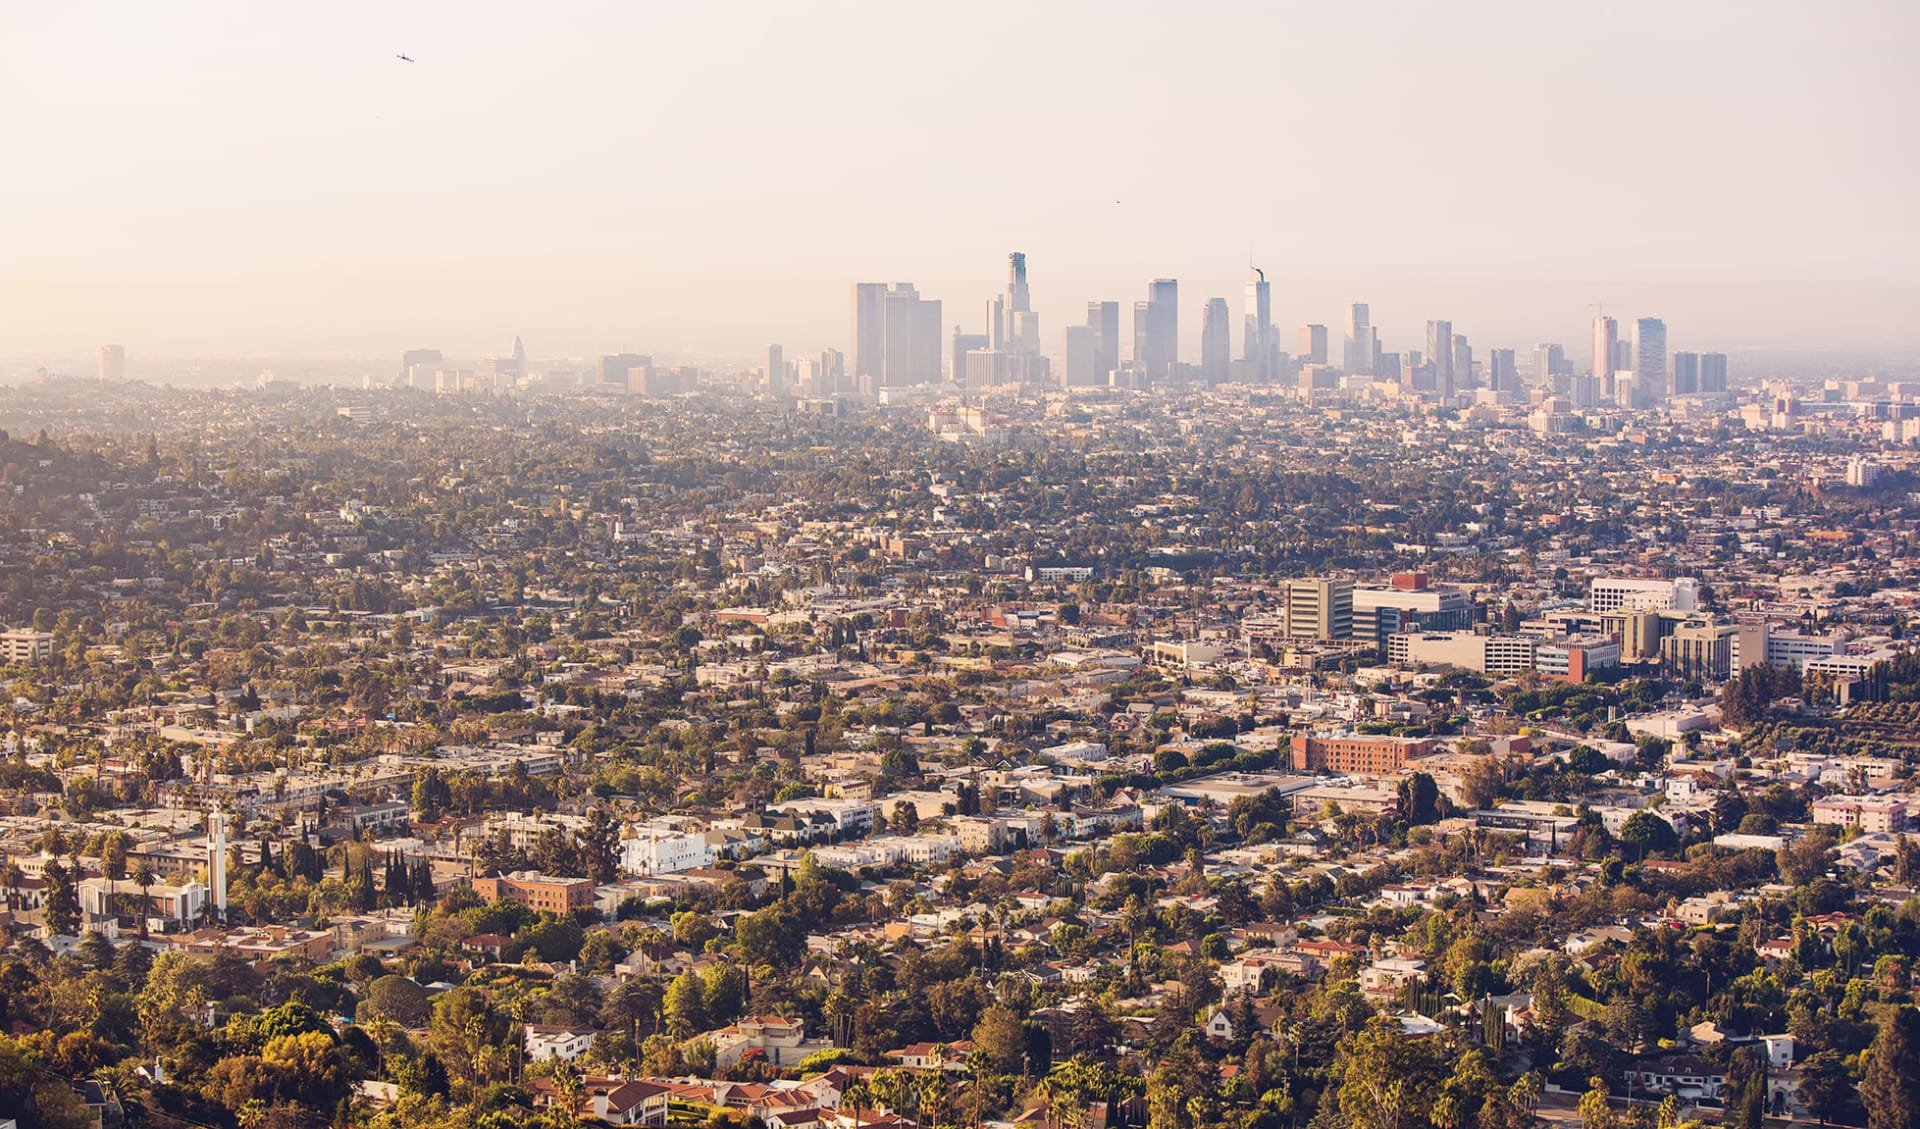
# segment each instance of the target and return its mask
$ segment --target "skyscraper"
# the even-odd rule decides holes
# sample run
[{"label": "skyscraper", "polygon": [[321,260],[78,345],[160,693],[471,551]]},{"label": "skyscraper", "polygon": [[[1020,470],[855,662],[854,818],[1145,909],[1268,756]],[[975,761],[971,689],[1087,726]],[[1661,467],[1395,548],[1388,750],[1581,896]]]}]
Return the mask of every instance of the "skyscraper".
[{"label": "skyscraper", "polygon": [[1377,337],[1370,321],[1370,309],[1367,303],[1355,303],[1351,305],[1343,368],[1348,374],[1371,375],[1374,371],[1374,361],[1378,351]]},{"label": "skyscraper", "polygon": [[839,394],[848,390],[844,354],[837,350],[829,348],[822,351],[816,366],[817,381],[815,390],[817,394]]},{"label": "skyscraper", "polygon": [[1087,387],[1106,384],[1105,375],[1097,372],[1096,330],[1090,325],[1070,326],[1065,328],[1063,340],[1064,366],[1062,383],[1068,387]]},{"label": "skyscraper", "polygon": [[1534,352],[1534,380],[1538,386],[1557,392],[1565,391],[1558,378],[1571,375],[1566,365],[1563,347],[1556,343],[1541,343],[1536,345]]},{"label": "skyscraper", "polygon": [[767,346],[765,369],[768,392],[774,395],[784,394],[788,389],[787,368],[782,347],[776,344]]},{"label": "skyscraper", "polygon": [[1443,399],[1451,397],[1455,390],[1456,375],[1454,371],[1455,355],[1451,322],[1446,320],[1428,320],[1427,327],[1425,361],[1433,366],[1435,389]]},{"label": "skyscraper", "polygon": [[1614,393],[1615,352],[1618,339],[1616,319],[1600,314],[1594,319],[1592,329],[1592,355],[1591,374],[1599,384],[1600,393],[1610,399]]},{"label": "skyscraper", "polygon": [[1135,303],[1133,360],[1144,368],[1147,378],[1156,382],[1170,380],[1177,360],[1177,280],[1156,278],[1149,283],[1147,301]]},{"label": "skyscraper", "polygon": [[1243,355],[1249,380],[1258,383],[1268,383],[1277,377],[1273,365],[1276,344],[1272,325],[1270,285],[1259,268],[1254,268],[1246,286],[1246,302],[1243,314]]},{"label": "skyscraper", "polygon": [[1665,322],[1657,318],[1640,318],[1635,321],[1632,336],[1633,367],[1635,375],[1636,407],[1653,407],[1664,401],[1669,393],[1667,377],[1667,336]]},{"label": "skyscraper", "polygon": [[1677,351],[1672,354],[1671,363],[1671,394],[1675,396],[1692,395],[1700,392],[1700,356],[1697,352]]},{"label": "skyscraper", "polygon": [[413,349],[403,352],[396,386],[431,389],[434,382],[434,373],[444,366],[442,351],[436,349]]},{"label": "skyscraper", "polygon": [[1119,364],[1119,303],[1114,301],[1094,301],[1087,304],[1087,325],[1093,330],[1095,355],[1094,360],[1096,383],[1106,383]]},{"label": "skyscraper", "polygon": [[858,391],[869,394],[879,386],[884,360],[886,283],[855,283],[852,290],[852,338],[850,375]]},{"label": "skyscraper", "polygon": [[1726,355],[1722,353],[1703,353],[1700,358],[1699,389],[1702,394],[1724,394],[1728,389],[1728,368]]},{"label": "skyscraper", "polygon": [[[1231,338],[1228,305],[1224,298],[1214,297],[1206,303],[1203,314],[1201,348],[1201,379],[1209,384],[1219,384],[1228,380],[1231,361]],[[1267,351],[1266,334],[1262,334],[1257,341],[1249,336],[1257,351],[1249,361],[1257,357],[1264,357]],[[1248,334],[1253,334],[1252,326],[1248,325]],[[1251,372],[1255,366],[1250,363],[1248,367]],[[1263,292],[1266,283],[1260,282]]]},{"label": "skyscraper", "polygon": [[119,382],[125,380],[125,348],[120,345],[104,345],[99,349],[98,364],[98,378],[104,382]]},{"label": "skyscraper", "polygon": [[1519,389],[1515,351],[1508,348],[1491,349],[1488,355],[1488,386],[1504,399],[1518,393]]},{"label": "skyscraper", "polygon": [[1297,351],[1302,359],[1302,363],[1317,364],[1328,364],[1328,334],[1326,325],[1316,324],[1300,326],[1298,333]]},{"label": "skyscraper", "polygon": [[1451,347],[1453,355],[1452,370],[1454,374],[1454,391],[1462,391],[1478,387],[1474,372],[1474,365],[1471,348],[1467,338],[1460,334],[1453,334]]},{"label": "skyscraper", "polygon": [[968,368],[967,359],[968,354],[976,350],[988,350],[991,346],[990,337],[985,334],[967,334],[956,326],[951,339],[949,381],[956,384],[966,385]]},{"label": "skyscraper", "polygon": [[882,363],[876,388],[895,388],[937,383],[940,378],[941,303],[936,300],[922,300],[913,284],[895,283],[884,292],[882,307]]},{"label": "skyscraper", "polygon": [[921,299],[915,287],[908,283],[855,283],[853,290],[853,377],[859,391],[870,395],[880,389],[939,383],[941,376],[942,313],[940,301]]},{"label": "skyscraper", "polygon": [[[1009,254],[1009,280],[1004,302],[1004,337],[996,337],[994,348],[1007,350],[1013,357],[1012,363],[1018,381],[1037,382],[1044,376],[1045,362],[1041,354],[1040,325],[1038,316],[1031,308],[1024,253],[1015,251]],[[994,315],[997,324],[1000,314],[997,303]]]}]

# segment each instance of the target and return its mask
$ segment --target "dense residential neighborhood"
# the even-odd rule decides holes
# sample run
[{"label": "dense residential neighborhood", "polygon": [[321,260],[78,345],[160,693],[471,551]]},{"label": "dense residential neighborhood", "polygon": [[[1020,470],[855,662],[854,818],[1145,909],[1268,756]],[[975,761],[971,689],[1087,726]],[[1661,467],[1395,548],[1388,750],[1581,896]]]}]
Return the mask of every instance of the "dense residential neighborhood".
[{"label": "dense residential neighborhood", "polygon": [[1089,1129],[1529,1129],[1543,1121],[1602,1129],[1797,1120],[1879,1128],[1920,1096],[1920,834],[1919,460],[1909,423],[1920,385],[1858,379],[1677,399],[1652,412],[1575,406],[1544,389],[1447,406],[1373,386],[1027,390],[959,402],[777,397],[745,375],[690,373],[672,396],[537,383],[491,395],[279,386],[203,392],[45,377],[0,400],[0,705],[1,1113],[29,1125],[476,1127],[581,1123],[864,1129],[988,1125]]}]

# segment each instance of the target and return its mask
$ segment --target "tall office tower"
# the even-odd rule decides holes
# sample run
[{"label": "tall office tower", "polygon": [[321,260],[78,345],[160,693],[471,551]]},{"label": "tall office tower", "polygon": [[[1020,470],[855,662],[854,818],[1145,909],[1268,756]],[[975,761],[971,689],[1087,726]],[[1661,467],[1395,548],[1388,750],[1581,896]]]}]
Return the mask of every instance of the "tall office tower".
[{"label": "tall office tower", "polygon": [[[1220,384],[1228,379],[1231,362],[1231,335],[1229,323],[1230,316],[1226,300],[1218,297],[1208,300],[1203,311],[1201,346],[1201,379],[1209,384]],[[1251,362],[1256,357],[1264,357],[1269,352],[1265,337],[1256,342],[1257,353],[1247,359]],[[1255,364],[1249,363],[1250,373]]]},{"label": "tall office tower", "polygon": [[1681,351],[1672,354],[1671,380],[1671,392],[1673,396],[1692,395],[1700,392],[1700,356],[1697,352]]},{"label": "tall office tower", "polygon": [[1150,380],[1167,381],[1174,376],[1178,362],[1178,294],[1177,279],[1153,279],[1148,287],[1146,353],[1135,358],[1145,362]]},{"label": "tall office tower", "polygon": [[788,391],[790,385],[787,368],[782,347],[776,344],[767,346],[765,367],[767,387],[770,394],[781,395]]},{"label": "tall office tower", "polygon": [[1064,368],[1061,383],[1067,387],[1090,387],[1106,384],[1105,375],[1097,372],[1097,359],[1096,330],[1089,325],[1069,326],[1065,328],[1063,340]]},{"label": "tall office tower", "polygon": [[1474,365],[1471,348],[1466,337],[1456,333],[1452,339],[1453,362],[1452,367],[1455,378],[1455,391],[1461,391],[1479,387],[1474,372]]},{"label": "tall office tower", "polygon": [[1132,334],[1133,342],[1130,357],[1132,365],[1142,373],[1148,373],[1149,333],[1151,302],[1142,300],[1134,302],[1133,311]]},{"label": "tall office tower", "polygon": [[125,348],[120,345],[104,345],[99,349],[98,362],[98,378],[104,382],[119,382],[125,380]]},{"label": "tall office tower", "polygon": [[1455,390],[1455,384],[1453,335],[1450,320],[1428,320],[1425,359],[1434,368],[1435,390],[1444,398],[1451,397]]},{"label": "tall office tower", "polygon": [[1037,379],[1038,361],[1041,349],[1039,316],[1031,309],[1025,254],[1013,251],[1009,256],[1009,280],[1004,302],[1004,337],[995,342],[995,348],[1005,348],[1019,356],[1018,367],[1024,370],[1021,378],[1027,380]]},{"label": "tall office tower", "polygon": [[1563,347],[1556,343],[1539,343],[1534,350],[1534,378],[1537,386],[1558,393],[1565,391],[1560,378],[1572,375],[1566,365]]},{"label": "tall office tower", "polygon": [[1728,389],[1727,356],[1722,353],[1705,353],[1700,356],[1699,373],[1699,390],[1704,394],[1724,394]]},{"label": "tall office tower", "polygon": [[1325,641],[1348,638],[1353,634],[1354,586],[1351,580],[1319,579],[1292,579],[1284,582],[1285,598],[1283,632],[1288,638],[1311,639]]},{"label": "tall office tower", "polygon": [[1304,364],[1328,364],[1328,334],[1326,325],[1316,324],[1300,326],[1298,333],[1297,350]]},{"label": "tall office tower", "polygon": [[527,355],[522,338],[516,335],[511,356],[515,374],[519,377],[528,376]]},{"label": "tall office tower", "polygon": [[922,300],[913,284],[895,283],[884,292],[882,307],[882,363],[876,388],[899,388],[938,383],[940,379],[941,303],[936,300]]},{"label": "tall office tower", "polygon": [[1095,353],[1094,365],[1098,383],[1104,384],[1118,366],[1120,353],[1119,322],[1119,303],[1112,301],[1094,301],[1087,304],[1087,326],[1093,330]]},{"label": "tall office tower", "polygon": [[1488,387],[1504,398],[1518,393],[1519,387],[1515,351],[1509,347],[1490,350],[1488,362]]},{"label": "tall office tower", "polygon": [[956,384],[966,385],[968,354],[976,350],[987,350],[991,348],[991,341],[987,334],[966,334],[957,326],[951,338],[949,381]]},{"label": "tall office tower", "polygon": [[651,356],[623,353],[614,355],[604,355],[599,358],[596,370],[596,386],[609,389],[641,391],[645,381],[644,373],[652,365]]},{"label": "tall office tower", "polygon": [[844,354],[837,350],[830,348],[823,350],[818,361],[816,391],[821,394],[832,395],[843,393],[848,390],[848,384]]},{"label": "tall office tower", "polygon": [[440,349],[414,349],[403,352],[399,375],[396,381],[396,387],[432,388],[433,374],[445,365]]},{"label": "tall office tower", "polygon": [[852,289],[852,339],[849,374],[858,392],[870,394],[879,386],[884,363],[886,283],[855,283]]},{"label": "tall office tower", "polygon": [[1665,322],[1657,318],[1639,318],[1634,324],[1632,336],[1633,369],[1635,374],[1636,407],[1654,407],[1666,399],[1669,391],[1667,377],[1667,336]]},{"label": "tall office tower", "polygon": [[1376,333],[1370,322],[1370,309],[1367,303],[1355,303],[1351,306],[1343,369],[1349,374],[1370,375],[1375,372],[1374,363],[1380,351]]},{"label": "tall office tower", "polygon": [[1026,262],[1024,253],[1016,251],[1009,254],[1008,308],[1015,313],[1031,311],[1029,289],[1026,276]]},{"label": "tall office tower", "polygon": [[1592,361],[1590,372],[1598,383],[1600,394],[1610,400],[1614,394],[1615,353],[1618,339],[1617,332],[1617,322],[1611,317],[1600,315],[1594,319],[1592,327]]},{"label": "tall office tower", "polygon": [[1253,268],[1251,277],[1246,284],[1246,302],[1243,314],[1243,359],[1246,363],[1248,380],[1259,383],[1269,383],[1279,375],[1273,371],[1276,344],[1272,322],[1270,285],[1259,268]]}]

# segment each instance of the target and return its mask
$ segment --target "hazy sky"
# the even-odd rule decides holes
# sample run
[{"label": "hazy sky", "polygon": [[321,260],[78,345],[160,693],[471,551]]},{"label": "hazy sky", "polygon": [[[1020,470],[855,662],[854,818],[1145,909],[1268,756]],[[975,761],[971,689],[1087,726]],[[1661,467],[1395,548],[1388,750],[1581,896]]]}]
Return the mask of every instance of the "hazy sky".
[{"label": "hazy sky", "polygon": [[1301,321],[1341,325],[1346,302],[1370,300],[1387,349],[1418,347],[1426,317],[1448,317],[1481,348],[1557,338],[1583,357],[1588,304],[1668,318],[1675,348],[1766,344],[1920,346],[1920,5],[1910,0],[1312,3],[876,3],[360,4],[0,3],[0,355],[84,355],[109,340],[133,352],[497,350],[522,333],[535,356],[633,349],[738,353],[778,340],[794,355],[846,343],[849,282],[908,279],[947,303],[945,324],[978,328],[1011,249],[1026,250],[1048,349],[1092,297],[1133,302],[1156,274],[1181,279],[1182,353],[1196,351],[1201,303],[1220,293],[1238,316],[1249,251],[1269,275],[1286,348]]}]

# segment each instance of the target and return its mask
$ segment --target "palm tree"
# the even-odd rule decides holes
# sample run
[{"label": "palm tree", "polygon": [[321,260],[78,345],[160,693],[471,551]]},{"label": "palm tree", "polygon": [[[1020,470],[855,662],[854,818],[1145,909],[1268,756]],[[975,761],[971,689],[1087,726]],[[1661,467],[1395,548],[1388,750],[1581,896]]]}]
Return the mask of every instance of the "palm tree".
[{"label": "palm tree", "polygon": [[571,1062],[562,1062],[554,1070],[551,1076],[558,1097],[566,1111],[570,1122],[577,1120],[584,1093],[584,1081],[580,1072]]},{"label": "palm tree", "polygon": [[148,891],[156,876],[155,871],[150,861],[143,859],[136,866],[132,875],[133,880],[140,886],[141,898],[137,925],[140,938],[145,939],[148,934],[148,920],[149,912]]},{"label": "palm tree", "polygon": [[17,863],[9,857],[0,873],[0,883],[4,883],[5,901],[8,910],[16,909],[16,894],[24,880],[24,873]]},{"label": "palm tree", "polygon": [[840,1095],[839,1102],[842,1106],[852,1103],[855,1128],[859,1129],[862,1123],[861,1115],[863,1106],[872,1101],[873,1095],[865,1079],[857,1076],[849,1082]]},{"label": "palm tree", "polygon": [[1526,1113],[1529,1125],[1533,1123],[1535,1111],[1544,1091],[1544,1078],[1538,1071],[1529,1071],[1514,1082],[1509,1092],[1510,1099],[1513,1105]]}]

